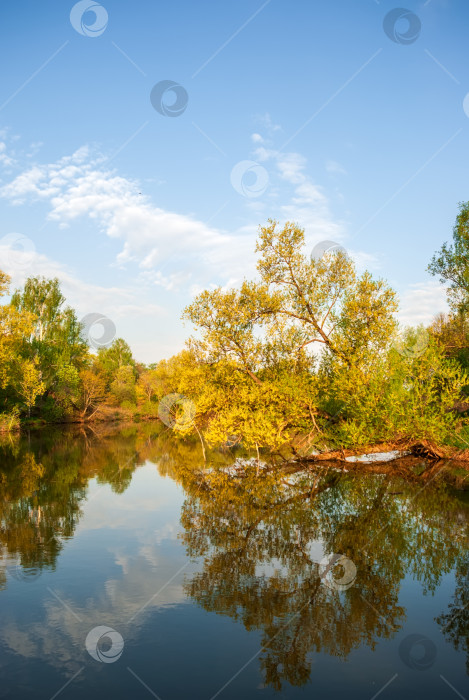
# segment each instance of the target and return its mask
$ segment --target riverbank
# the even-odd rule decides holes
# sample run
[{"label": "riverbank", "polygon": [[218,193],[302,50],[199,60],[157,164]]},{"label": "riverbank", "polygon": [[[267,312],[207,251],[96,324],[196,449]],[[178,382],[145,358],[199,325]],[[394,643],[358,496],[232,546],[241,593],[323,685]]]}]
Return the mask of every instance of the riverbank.
[{"label": "riverbank", "polygon": [[[400,476],[411,482],[426,483],[440,475],[444,480],[460,490],[469,490],[469,447],[460,448],[454,445],[435,445],[427,441],[399,440],[356,447],[318,451],[305,455],[293,450],[284,455],[271,453],[265,447],[260,454],[262,463],[273,467],[285,476],[306,470],[333,471],[354,474],[383,474]],[[69,428],[92,435],[99,440],[107,438],[124,429],[137,429],[143,422],[152,433],[152,423],[157,434],[166,434],[171,442],[180,443],[181,439],[174,439],[171,431],[155,416],[136,417],[132,411],[113,407],[104,407],[92,420],[72,419],[51,423],[36,419],[21,422],[15,430],[3,431],[3,435],[18,434],[33,430]],[[224,445],[207,450],[205,466],[216,463],[221,451],[228,459],[231,454],[234,465],[238,460],[251,459],[257,463],[257,459],[239,445],[234,448]],[[191,436],[181,440],[185,443],[198,442]],[[235,469],[232,474],[241,475],[243,470]],[[459,442],[465,443],[462,437]]]},{"label": "riverbank", "polygon": [[48,420],[39,417],[19,419],[16,414],[1,414],[0,419],[0,433],[5,433],[19,431],[23,429],[40,428],[49,426],[62,425],[66,426],[81,425],[113,424],[132,423],[138,424],[143,421],[159,421],[157,414],[142,413],[134,410],[120,407],[108,406],[102,406],[92,417],[86,418],[76,415],[54,420]]}]

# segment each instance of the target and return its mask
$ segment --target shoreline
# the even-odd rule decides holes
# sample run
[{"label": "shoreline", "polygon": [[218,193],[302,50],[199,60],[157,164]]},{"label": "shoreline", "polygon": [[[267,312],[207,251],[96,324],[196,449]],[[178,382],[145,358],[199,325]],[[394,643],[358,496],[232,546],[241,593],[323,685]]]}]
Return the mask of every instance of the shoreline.
[{"label": "shoreline", "polygon": [[[290,458],[284,458],[283,466],[287,471],[322,466],[352,473],[398,473],[403,471],[409,476],[415,476],[413,469],[416,465],[426,463],[428,472],[448,470],[454,463],[459,468],[469,472],[469,448],[460,449],[450,445],[435,445],[426,440],[416,441],[399,439],[393,442],[378,443],[351,448],[337,448],[308,455],[300,455],[294,450]],[[0,435],[21,434],[28,430],[40,430],[50,428],[76,428],[93,430],[95,426],[108,427],[127,427],[150,423],[161,424],[160,419],[152,416],[140,417],[137,421],[130,416],[121,414],[116,416],[87,420],[79,419],[53,422],[37,421],[24,422],[12,430],[0,430]],[[233,460],[237,455],[233,453]]]}]

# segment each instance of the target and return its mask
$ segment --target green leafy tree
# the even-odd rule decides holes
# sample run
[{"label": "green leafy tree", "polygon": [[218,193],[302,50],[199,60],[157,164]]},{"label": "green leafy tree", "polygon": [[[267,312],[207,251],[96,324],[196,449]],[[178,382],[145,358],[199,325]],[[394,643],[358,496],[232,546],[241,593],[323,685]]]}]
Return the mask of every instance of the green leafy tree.
[{"label": "green leafy tree", "polygon": [[94,368],[86,368],[81,371],[79,376],[80,380],[80,397],[78,406],[76,406],[80,412],[83,419],[90,419],[98,410],[105,400],[106,396],[106,382],[104,377]]},{"label": "green leafy tree", "polygon": [[448,285],[448,301],[453,311],[463,313],[469,311],[469,201],[459,203],[459,210],[453,230],[453,244],[444,243],[439,252],[434,255],[428,269],[432,275],[439,276],[441,282]]},{"label": "green leafy tree", "polygon": [[[24,348],[24,339],[32,333],[34,322],[34,315],[28,311],[18,310],[11,304],[0,305],[0,391],[7,388],[14,380],[18,375],[16,370],[19,357]],[[10,278],[0,270],[0,297],[8,293]]]},{"label": "green leafy tree", "polygon": [[21,376],[17,383],[16,390],[23,401],[27,409],[28,417],[30,417],[32,408],[35,404],[38,396],[42,395],[45,389],[45,384],[42,382],[38,359],[34,358],[33,360],[24,360],[21,364],[20,370]]},{"label": "green leafy tree", "polygon": [[138,393],[144,397],[146,401],[151,402],[157,395],[159,384],[159,380],[158,373],[155,368],[144,371],[140,375],[138,381]]},{"label": "green leafy tree", "polygon": [[469,318],[467,314],[459,313],[454,313],[448,314],[440,313],[434,319],[428,331],[436,341],[444,350],[447,357],[455,358],[466,371],[469,369]]},{"label": "green leafy tree", "polygon": [[317,423],[319,390],[315,368],[318,363],[314,348],[322,348],[321,362],[328,362],[333,371],[359,369],[362,376],[373,374],[373,363],[389,346],[397,328],[393,314],[397,308],[394,292],[381,280],[374,280],[368,272],[358,276],[351,260],[343,253],[328,254],[317,261],[304,254],[304,230],[289,222],[280,230],[276,221],[270,221],[268,226],[261,228],[256,250],[260,255],[258,263],[260,282],[245,281],[239,289],[203,291],[184,312],[184,316],[194,324],[201,337],[190,340],[189,347],[202,366],[208,367],[208,379],[198,392],[189,395],[206,418],[205,435],[210,442],[223,441],[231,435],[238,435],[246,445],[279,447],[303,434],[309,440],[312,432],[319,432]]},{"label": "green leafy tree", "polygon": [[53,396],[57,405],[61,410],[64,416],[73,414],[80,402],[80,372],[78,368],[71,364],[63,364],[57,370]]},{"label": "green leafy tree", "polygon": [[104,376],[105,376],[109,387],[116,376],[119,369],[124,366],[130,366],[136,377],[135,361],[132,355],[131,349],[127,342],[120,338],[116,338],[112,343],[109,348],[99,348],[98,352],[97,365]]},{"label": "green leafy tree", "polygon": [[224,291],[220,288],[200,294],[184,313],[184,317],[190,320],[202,334],[202,341],[197,344],[208,360],[216,361],[222,358],[234,358],[242,369],[256,381],[260,381],[255,372],[267,357],[275,357],[278,362],[289,363],[293,357],[296,366],[304,364],[305,357],[312,361],[310,347],[315,345],[323,348],[349,366],[353,363],[366,362],[370,354],[387,346],[396,329],[393,313],[398,309],[395,294],[382,280],[374,281],[368,272],[358,278],[352,261],[342,252],[327,254],[321,259],[309,259],[304,253],[304,230],[289,222],[279,231],[277,222],[271,221],[267,227],[261,228],[256,250],[260,253],[258,266],[261,282],[244,282],[239,290]]},{"label": "green leafy tree", "polygon": [[[349,447],[399,439],[428,440],[441,444],[457,430],[458,418],[452,408],[458,400],[468,379],[457,362],[446,357],[444,351],[429,337],[427,345],[413,352],[416,331],[410,328],[404,336],[398,350],[394,347],[373,362],[373,372],[363,372],[359,366],[348,368],[337,367],[322,380],[327,388],[324,414],[330,402],[341,409],[336,420],[322,422],[326,442],[337,447]],[[408,349],[408,354],[402,350],[402,346]]]},{"label": "green leafy tree", "polygon": [[114,380],[111,383],[111,395],[113,396],[117,403],[121,404],[127,402],[134,405],[136,401],[136,382],[134,368],[130,365],[121,365],[116,371]]},{"label": "green leafy tree", "polygon": [[57,379],[57,374],[63,365],[71,365],[81,369],[87,360],[88,348],[81,336],[81,326],[73,309],[65,305],[65,299],[61,291],[58,278],[46,279],[42,277],[34,277],[26,281],[23,291],[16,290],[11,299],[12,306],[20,313],[31,313],[34,317],[34,323],[24,348],[24,357],[28,359],[37,358],[47,393],[54,390]]}]

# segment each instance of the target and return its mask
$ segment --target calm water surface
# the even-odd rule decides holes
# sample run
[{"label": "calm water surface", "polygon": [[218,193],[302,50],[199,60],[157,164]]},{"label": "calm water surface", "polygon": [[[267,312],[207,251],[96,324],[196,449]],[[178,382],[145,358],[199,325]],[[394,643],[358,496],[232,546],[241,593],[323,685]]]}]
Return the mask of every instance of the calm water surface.
[{"label": "calm water surface", "polygon": [[218,452],[211,455],[212,471],[201,473],[200,446],[180,443],[149,425],[138,428],[37,431],[20,439],[0,438],[1,549],[0,590],[0,697],[73,700],[77,698],[203,699],[266,698],[400,698],[468,699],[469,579],[469,504],[467,493],[447,489],[437,477],[427,486],[384,476],[354,476],[331,471],[292,477],[256,476],[252,467],[242,479],[219,469],[232,463],[234,456]]}]

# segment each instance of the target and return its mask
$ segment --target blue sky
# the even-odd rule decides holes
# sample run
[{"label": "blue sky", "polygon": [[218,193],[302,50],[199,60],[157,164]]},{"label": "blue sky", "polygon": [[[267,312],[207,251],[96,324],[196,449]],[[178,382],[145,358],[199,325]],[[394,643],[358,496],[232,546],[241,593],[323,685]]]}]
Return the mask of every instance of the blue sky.
[{"label": "blue sky", "polygon": [[[70,18],[74,3],[63,0],[17,0],[0,7],[0,49],[3,67],[0,91],[0,267],[12,275],[14,287],[33,274],[58,275],[68,299],[81,316],[98,312],[112,319],[118,334],[129,341],[137,358],[149,362],[178,352],[189,332],[180,322],[180,313],[196,292],[211,285],[232,285],[253,274],[256,229],[270,217],[297,221],[305,227],[308,250],[325,238],[342,244],[363,268],[389,280],[400,294],[402,323],[426,322],[446,305],[444,290],[425,270],[432,255],[451,234],[458,202],[469,198],[469,75],[469,6],[466,0],[408,0],[399,20],[387,14],[397,6],[387,0],[239,0],[235,3],[180,0],[175,2],[106,0],[80,3]],[[149,93],[164,80],[179,85],[181,114],[167,117],[176,94],[168,90],[154,109]]]}]

